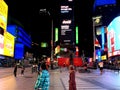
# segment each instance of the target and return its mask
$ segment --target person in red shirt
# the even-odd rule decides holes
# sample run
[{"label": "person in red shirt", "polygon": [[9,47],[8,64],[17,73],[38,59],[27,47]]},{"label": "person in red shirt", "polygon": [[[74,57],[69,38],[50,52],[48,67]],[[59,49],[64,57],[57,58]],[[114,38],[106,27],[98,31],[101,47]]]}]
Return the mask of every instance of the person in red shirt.
[{"label": "person in red shirt", "polygon": [[77,90],[76,87],[75,74],[74,66],[72,65],[70,65],[69,68],[69,90]]}]

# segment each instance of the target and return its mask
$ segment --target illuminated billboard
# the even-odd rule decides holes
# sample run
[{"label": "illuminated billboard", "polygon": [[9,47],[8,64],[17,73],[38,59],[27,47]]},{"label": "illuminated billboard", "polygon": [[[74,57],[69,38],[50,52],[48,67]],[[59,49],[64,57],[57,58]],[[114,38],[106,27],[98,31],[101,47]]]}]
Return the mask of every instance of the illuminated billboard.
[{"label": "illuminated billboard", "polygon": [[5,32],[4,35],[4,55],[7,56],[13,57],[14,55],[14,44],[15,40],[14,36],[7,32]]},{"label": "illuminated billboard", "polygon": [[111,4],[116,4],[116,0],[95,0],[95,5],[98,6]]},{"label": "illuminated billboard", "polygon": [[48,43],[46,42],[41,42],[41,47],[44,48],[48,47]]},{"label": "illuminated billboard", "polygon": [[3,1],[5,0],[0,0],[0,27],[4,29],[5,31],[7,26],[7,22],[8,10],[8,5]]},{"label": "illuminated billboard", "polygon": [[112,22],[108,25],[107,30],[107,39],[108,53],[108,57],[115,56],[116,55],[120,55],[120,16],[119,16],[115,18],[114,18]]},{"label": "illuminated billboard", "polygon": [[4,36],[0,34],[0,55],[3,55],[4,45]]},{"label": "illuminated billboard", "polygon": [[105,32],[106,34],[105,27],[103,26],[99,26],[101,27],[97,27],[96,30],[96,37],[97,37],[100,44],[102,50],[104,50],[105,43],[108,41],[106,41],[106,37]]},{"label": "illuminated billboard", "polygon": [[11,34],[16,37],[16,41],[19,42],[23,43],[25,45],[30,48],[31,48],[31,44],[32,42],[31,38],[24,30],[24,29],[18,26],[14,25],[8,25],[7,28],[7,32],[9,32]]},{"label": "illuminated billboard", "polygon": [[116,0],[95,0],[93,9],[94,9],[98,6],[110,5],[115,4],[116,4]]},{"label": "illuminated billboard", "polygon": [[16,43],[15,46],[15,51],[14,58],[17,59],[23,59],[24,55],[24,44],[18,43]]},{"label": "illuminated billboard", "polygon": [[16,31],[17,26],[15,25],[7,25],[7,32],[8,32],[14,36],[18,35],[17,34],[17,29]]},{"label": "illuminated billboard", "polygon": [[60,41],[62,44],[69,45],[74,43],[75,42],[75,38],[74,23],[74,2],[71,0],[72,1],[67,0],[69,1],[61,1],[60,8]]}]

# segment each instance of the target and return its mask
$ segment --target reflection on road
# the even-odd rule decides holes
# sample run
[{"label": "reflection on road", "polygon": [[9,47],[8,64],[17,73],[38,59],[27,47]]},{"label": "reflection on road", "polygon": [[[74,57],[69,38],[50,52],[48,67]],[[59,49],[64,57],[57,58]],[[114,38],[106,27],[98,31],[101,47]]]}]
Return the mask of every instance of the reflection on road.
[{"label": "reflection on road", "polygon": [[3,78],[0,79],[0,90],[16,90],[17,86],[16,84],[16,80],[14,76],[12,76],[14,75]]}]

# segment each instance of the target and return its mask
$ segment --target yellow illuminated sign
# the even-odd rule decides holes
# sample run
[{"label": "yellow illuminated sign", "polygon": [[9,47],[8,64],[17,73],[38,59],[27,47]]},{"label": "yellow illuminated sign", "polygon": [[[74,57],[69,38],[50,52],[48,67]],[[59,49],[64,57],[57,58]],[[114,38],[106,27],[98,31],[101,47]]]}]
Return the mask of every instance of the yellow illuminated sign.
[{"label": "yellow illuminated sign", "polygon": [[8,5],[3,1],[5,0],[0,0],[0,27],[4,29],[5,31],[7,26],[7,22],[8,10]]},{"label": "yellow illuminated sign", "polygon": [[106,54],[105,56],[104,54],[102,57],[101,55],[101,60],[106,60],[107,58]]},{"label": "yellow illuminated sign", "polygon": [[9,33],[7,32],[5,32],[4,35],[4,55],[7,56],[13,57],[14,55],[14,47],[15,37]]}]

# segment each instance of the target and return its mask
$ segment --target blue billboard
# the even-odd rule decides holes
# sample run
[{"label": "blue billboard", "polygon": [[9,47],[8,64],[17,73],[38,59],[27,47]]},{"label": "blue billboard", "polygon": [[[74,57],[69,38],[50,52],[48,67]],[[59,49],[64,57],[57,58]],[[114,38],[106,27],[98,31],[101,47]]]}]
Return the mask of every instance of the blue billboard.
[{"label": "blue billboard", "polygon": [[20,43],[16,43],[15,45],[15,49],[14,58],[17,59],[22,59],[24,56],[24,45]]},{"label": "blue billboard", "polygon": [[94,5],[94,9],[98,6],[102,6],[107,5],[116,4],[116,0],[95,0]]},{"label": "blue billboard", "polygon": [[16,25],[8,25],[7,28],[7,32],[8,32],[14,36],[16,37],[17,32],[16,29]]},{"label": "blue billboard", "polygon": [[31,48],[32,41],[30,36],[24,31],[24,29],[18,26],[14,25],[8,25],[7,27],[7,31],[12,34],[12,35],[16,37],[16,42],[20,42],[24,44],[26,46],[30,48]]}]

